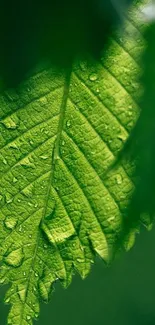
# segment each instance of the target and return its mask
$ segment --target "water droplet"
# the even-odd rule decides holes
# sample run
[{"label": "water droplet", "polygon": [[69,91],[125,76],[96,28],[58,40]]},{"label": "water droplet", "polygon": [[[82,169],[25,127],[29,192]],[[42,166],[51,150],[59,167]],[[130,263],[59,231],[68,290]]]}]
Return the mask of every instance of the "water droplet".
[{"label": "water droplet", "polygon": [[71,123],[69,119],[66,123],[67,127],[70,127],[71,125]]},{"label": "water droplet", "polygon": [[26,272],[23,272],[24,276],[26,276]]},{"label": "water droplet", "polygon": [[11,196],[10,193],[6,193],[6,203],[8,204],[12,202],[13,200],[12,194]]},{"label": "water droplet", "polygon": [[29,238],[32,238],[32,236],[33,235],[29,234]]},{"label": "water droplet", "polygon": [[78,258],[77,261],[79,263],[84,263],[86,261],[84,259],[80,258]]},{"label": "water droplet", "polygon": [[19,149],[16,143],[12,142],[14,143],[10,143],[9,146],[9,148],[15,149]]},{"label": "water droplet", "polygon": [[107,219],[109,222],[110,222],[115,220],[115,216],[113,216]]},{"label": "water droplet", "polygon": [[124,142],[126,139],[126,135],[124,134],[119,134],[118,136],[118,140],[119,139]]},{"label": "water droplet", "polygon": [[22,248],[20,248],[18,249],[13,251],[6,256],[5,255],[4,262],[7,264],[14,267],[17,267],[21,265],[23,261],[24,255]]},{"label": "water droplet", "polygon": [[48,156],[41,155],[40,157],[39,155],[40,158],[44,160],[48,159]]},{"label": "water droplet", "polygon": [[4,157],[3,162],[6,166],[7,165],[7,161]]},{"label": "water droplet", "polygon": [[98,78],[97,74],[93,73],[89,76],[89,80],[92,81],[96,81]]},{"label": "water droplet", "polygon": [[5,278],[1,278],[0,280],[0,284],[3,284],[5,282]]},{"label": "water droplet", "polygon": [[65,145],[65,141],[63,139],[62,144],[63,147]]},{"label": "water droplet", "polygon": [[117,174],[115,178],[116,178],[116,182],[119,186],[122,182],[122,176],[119,174]]},{"label": "water droplet", "polygon": [[22,232],[22,226],[20,224],[19,229],[19,230],[17,231]]},{"label": "water droplet", "polygon": [[13,177],[13,183],[16,183],[18,180],[16,177]]},{"label": "water droplet", "polygon": [[2,124],[6,127],[4,128],[11,129],[16,129],[17,128],[17,124],[16,123],[11,117],[7,117],[6,119],[2,121]]},{"label": "water droplet", "polygon": [[31,316],[29,315],[27,315],[26,319],[29,320],[31,319]]},{"label": "water droplet", "polygon": [[20,166],[23,166],[25,168],[35,168],[35,165],[32,163],[30,161],[28,157],[27,157],[23,159],[20,164],[22,165]]},{"label": "water droplet", "polygon": [[38,273],[35,273],[35,277],[38,277]]},{"label": "water droplet", "polygon": [[7,305],[10,301],[10,297],[8,297],[4,299],[4,301]]},{"label": "water droplet", "polygon": [[28,202],[28,204],[30,207],[34,205],[30,202]]},{"label": "water droplet", "polygon": [[98,93],[99,95],[100,91],[97,87],[96,92],[97,93]]},{"label": "water droplet", "polygon": [[35,313],[35,315],[34,315],[36,319],[39,317],[39,313]]},{"label": "water droplet", "polygon": [[4,224],[6,228],[10,230],[14,229],[17,223],[17,219],[15,217],[11,216],[7,216],[4,221]]},{"label": "water droplet", "polygon": [[44,244],[43,246],[46,250],[48,248],[47,244]]},{"label": "water droplet", "polygon": [[22,190],[22,194],[27,197],[31,197],[32,195],[32,188],[33,187],[30,186],[26,187],[26,188]]},{"label": "water droplet", "polygon": [[153,3],[153,1],[143,7],[141,9],[141,13],[140,15],[142,21],[142,18],[145,23],[152,22],[155,20],[155,3]]}]

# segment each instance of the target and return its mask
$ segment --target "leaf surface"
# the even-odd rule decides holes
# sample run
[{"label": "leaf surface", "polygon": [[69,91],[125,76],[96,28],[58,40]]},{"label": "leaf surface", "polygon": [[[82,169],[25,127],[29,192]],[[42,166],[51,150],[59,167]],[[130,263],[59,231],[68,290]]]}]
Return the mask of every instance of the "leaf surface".
[{"label": "leaf surface", "polygon": [[[126,24],[126,29],[133,37],[124,38],[118,34],[111,40],[111,44],[100,62],[96,62],[89,58],[81,62],[77,60],[70,72],[57,71],[47,65],[37,71],[16,90],[9,90],[3,93],[0,98],[0,240],[1,271],[0,276],[0,283],[13,283],[7,293],[5,301],[12,304],[7,324],[16,325],[25,325],[32,324],[32,318],[38,318],[39,312],[39,298],[48,301],[52,288],[52,284],[59,278],[66,287],[70,282],[75,268],[83,278],[89,273],[95,254],[99,255],[107,264],[112,260],[117,242],[122,233],[124,220],[134,187],[132,178],[133,170],[132,165],[124,164],[119,166],[105,177],[106,173],[124,144],[139,115],[137,100],[141,91],[137,80],[140,70],[138,63],[140,54],[145,46],[143,39],[139,30],[144,29],[140,25],[136,26],[128,20]],[[127,248],[132,245],[129,241]]]}]

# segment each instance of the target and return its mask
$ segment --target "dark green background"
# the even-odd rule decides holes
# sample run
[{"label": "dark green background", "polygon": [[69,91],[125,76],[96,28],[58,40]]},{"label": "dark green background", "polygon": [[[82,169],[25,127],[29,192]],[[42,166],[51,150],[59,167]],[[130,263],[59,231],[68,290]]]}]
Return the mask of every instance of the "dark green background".
[{"label": "dark green background", "polygon": [[[155,242],[155,228],[150,233],[143,229],[139,236],[133,249],[128,253],[124,254],[117,259],[110,268],[106,268],[101,260],[97,259],[96,263],[92,268],[91,274],[83,282],[78,275],[74,276],[71,286],[65,291],[58,282],[55,286],[55,290],[51,301],[48,305],[44,304],[41,305],[41,313],[39,321],[34,323],[40,325],[155,325],[155,256],[154,252]],[[5,325],[9,306],[4,305],[0,302],[0,325]],[[1,302],[4,295],[4,289],[2,286],[0,296]]]}]

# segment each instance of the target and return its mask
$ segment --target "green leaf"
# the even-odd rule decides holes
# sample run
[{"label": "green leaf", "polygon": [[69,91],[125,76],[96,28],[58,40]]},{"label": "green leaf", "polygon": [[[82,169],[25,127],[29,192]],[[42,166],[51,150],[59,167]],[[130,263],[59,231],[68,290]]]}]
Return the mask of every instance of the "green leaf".
[{"label": "green leaf", "polygon": [[[119,240],[122,234],[124,221],[126,217],[134,186],[132,176],[135,167],[124,162],[115,169],[106,174],[110,166],[115,160],[137,119],[140,111],[137,103],[141,90],[137,80],[139,74],[141,70],[138,64],[140,55],[146,45],[140,32],[144,29],[136,15],[136,23],[127,20],[126,29],[133,37],[129,37],[118,34],[113,38],[101,61],[97,63],[90,58],[80,62],[77,60],[70,71],[57,71],[49,66],[44,66],[37,71],[16,90],[9,90],[3,93],[0,98],[0,240],[0,250],[1,264],[0,283],[12,283],[4,301],[12,304],[7,324],[16,325],[25,325],[32,324],[32,318],[38,318],[39,312],[39,299],[48,300],[52,290],[52,284],[59,278],[65,287],[70,284],[74,270],[78,271],[83,278],[89,273],[95,254],[99,255],[107,264],[112,260]],[[125,246],[129,248],[133,242],[133,232],[129,229],[130,238]]]}]

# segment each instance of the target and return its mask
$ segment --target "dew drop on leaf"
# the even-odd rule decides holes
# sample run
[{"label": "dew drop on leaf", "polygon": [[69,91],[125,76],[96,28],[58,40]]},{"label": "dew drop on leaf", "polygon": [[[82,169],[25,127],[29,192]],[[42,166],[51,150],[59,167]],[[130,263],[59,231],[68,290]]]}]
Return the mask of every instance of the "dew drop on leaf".
[{"label": "dew drop on leaf", "polygon": [[116,182],[119,186],[122,182],[122,176],[119,174],[117,174],[116,177]]},{"label": "dew drop on leaf", "polygon": [[6,228],[11,230],[14,229],[17,223],[17,219],[15,217],[11,216],[7,216],[4,221],[4,224]]},{"label": "dew drop on leaf", "polygon": [[36,319],[39,317],[39,313],[35,313],[35,315],[34,315]]},{"label": "dew drop on leaf", "polygon": [[13,177],[13,183],[16,183],[18,181],[16,177]]},{"label": "dew drop on leaf", "polygon": [[38,291],[37,290],[35,286],[33,288],[34,292]]},{"label": "dew drop on leaf", "polygon": [[12,202],[13,200],[12,194],[11,196],[10,193],[6,193],[6,203],[8,204]]},{"label": "dew drop on leaf", "polygon": [[7,162],[5,158],[4,157],[3,162],[6,166],[7,164]]},{"label": "dew drop on leaf", "polygon": [[19,149],[15,142],[9,144],[9,148],[15,149]]},{"label": "dew drop on leaf", "polygon": [[17,125],[15,121],[10,117],[6,118],[5,120],[3,120],[2,124],[6,127],[4,128],[11,129],[16,129],[17,127]]},{"label": "dew drop on leaf", "polygon": [[71,123],[69,119],[66,123],[67,127],[70,127],[71,125]]},{"label": "dew drop on leaf", "polygon": [[25,168],[35,168],[35,165],[32,163],[30,161],[28,157],[27,157],[25,158],[24,158],[20,164]]},{"label": "dew drop on leaf", "polygon": [[118,139],[124,142],[126,139],[126,135],[124,134],[119,134],[118,137]]},{"label": "dew drop on leaf", "polygon": [[77,261],[79,263],[84,263],[86,261],[84,259],[80,258],[78,258]]},{"label": "dew drop on leaf", "polygon": [[29,320],[31,319],[31,316],[29,315],[27,315],[26,319]]},{"label": "dew drop on leaf", "polygon": [[24,256],[24,254],[22,248],[20,248],[18,249],[13,251],[6,256],[4,258],[4,262],[9,265],[14,267],[18,267],[22,264]]},{"label": "dew drop on leaf", "polygon": [[92,81],[96,81],[98,78],[97,74],[93,73],[89,76],[89,80]]},{"label": "dew drop on leaf", "polygon": [[40,158],[44,160],[48,159],[48,156],[41,155]]},{"label": "dew drop on leaf", "polygon": [[0,279],[0,284],[4,284],[5,280],[5,278],[4,277]]},{"label": "dew drop on leaf", "polygon": [[19,230],[17,231],[22,232],[22,226],[20,224],[19,229]]},{"label": "dew drop on leaf", "polygon": [[10,300],[10,297],[8,297],[4,299],[4,302],[7,304],[9,304]]}]

